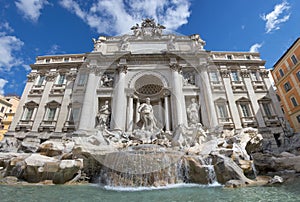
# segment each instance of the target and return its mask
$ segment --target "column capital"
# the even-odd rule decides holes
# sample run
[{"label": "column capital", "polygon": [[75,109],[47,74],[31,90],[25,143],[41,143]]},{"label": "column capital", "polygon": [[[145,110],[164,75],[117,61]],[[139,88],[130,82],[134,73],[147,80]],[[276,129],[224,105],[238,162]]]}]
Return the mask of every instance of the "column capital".
[{"label": "column capital", "polygon": [[220,70],[220,74],[222,78],[229,78],[230,76],[230,71],[226,70]]},{"label": "column capital", "polygon": [[250,77],[250,73],[249,70],[244,70],[240,71],[240,73],[241,77],[245,78],[249,78]]},{"label": "column capital", "polygon": [[169,65],[171,69],[178,72],[178,73],[182,73],[182,66],[177,63],[171,62],[170,61]]},{"label": "column capital", "polygon": [[89,73],[92,73],[98,76],[100,75],[100,67],[99,69],[97,65],[92,65],[88,64],[87,67],[89,69]]},{"label": "column capital", "polygon": [[261,77],[264,78],[269,78],[268,73],[269,75],[269,72],[265,70],[261,70],[260,73]]},{"label": "column capital", "polygon": [[119,64],[118,63],[117,68],[118,73],[125,73],[126,75],[128,67],[127,64]]},{"label": "column capital", "polygon": [[28,82],[33,82],[37,77],[38,76],[37,73],[31,73],[27,75]]},{"label": "column capital", "polygon": [[48,72],[50,73],[46,74],[46,80],[49,81],[54,81],[54,80],[58,75],[58,73],[56,72]]}]

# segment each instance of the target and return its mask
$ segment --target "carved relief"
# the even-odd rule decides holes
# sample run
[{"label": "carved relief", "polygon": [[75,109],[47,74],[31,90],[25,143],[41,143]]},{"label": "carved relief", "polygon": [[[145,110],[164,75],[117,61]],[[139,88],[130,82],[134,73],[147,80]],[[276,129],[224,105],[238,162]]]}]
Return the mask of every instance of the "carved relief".
[{"label": "carved relief", "polygon": [[206,44],[204,40],[201,39],[199,34],[194,34],[190,36],[190,37],[192,41],[192,48],[195,50],[203,50],[203,48],[205,45]]},{"label": "carved relief", "polygon": [[100,83],[100,87],[113,87],[114,77],[114,75],[112,74],[104,73],[101,78]]},{"label": "carved relief", "polygon": [[262,70],[261,72],[260,70],[260,74],[262,78],[268,78],[268,73],[269,75],[268,71],[264,70]]},{"label": "carved relief", "polygon": [[193,72],[186,72],[184,73],[183,74],[183,84],[184,86],[195,85],[195,73]]},{"label": "carved relief", "polygon": [[179,72],[177,73],[182,73],[182,67],[177,63],[169,63],[170,68],[173,70]]}]

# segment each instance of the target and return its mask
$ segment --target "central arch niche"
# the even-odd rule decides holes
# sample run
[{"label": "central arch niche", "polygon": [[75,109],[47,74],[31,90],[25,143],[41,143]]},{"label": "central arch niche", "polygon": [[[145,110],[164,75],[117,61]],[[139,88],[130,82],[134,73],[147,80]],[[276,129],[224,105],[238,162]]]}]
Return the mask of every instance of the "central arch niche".
[{"label": "central arch niche", "polygon": [[169,116],[171,116],[169,96],[170,96],[170,92],[168,89],[168,82],[166,78],[161,73],[154,71],[140,72],[135,74],[129,82],[129,92],[132,92],[128,98],[128,103],[127,130],[131,131],[138,128],[137,124],[140,119],[140,115],[138,111],[140,104],[144,103],[146,98],[149,97],[151,101],[150,101],[153,108],[153,112],[155,117],[158,122],[159,128],[170,131],[170,124],[171,122]]},{"label": "central arch niche", "polygon": [[160,78],[157,77],[153,75],[144,75],[137,79],[134,85],[135,91],[137,94],[143,97],[148,96],[152,97],[156,95],[160,94],[163,89],[164,86]]}]

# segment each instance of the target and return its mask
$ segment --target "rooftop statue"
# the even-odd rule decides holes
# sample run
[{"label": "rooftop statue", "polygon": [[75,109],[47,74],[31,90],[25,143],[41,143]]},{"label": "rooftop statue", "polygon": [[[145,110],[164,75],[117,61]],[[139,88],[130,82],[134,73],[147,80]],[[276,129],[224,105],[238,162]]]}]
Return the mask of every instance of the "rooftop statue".
[{"label": "rooftop statue", "polygon": [[143,37],[148,36],[152,37],[154,36],[158,36],[158,37],[162,35],[162,30],[166,28],[162,25],[158,24],[155,23],[154,19],[146,18],[147,19],[143,19],[143,21],[141,25],[137,24],[130,29],[133,30],[134,36],[139,37]]}]

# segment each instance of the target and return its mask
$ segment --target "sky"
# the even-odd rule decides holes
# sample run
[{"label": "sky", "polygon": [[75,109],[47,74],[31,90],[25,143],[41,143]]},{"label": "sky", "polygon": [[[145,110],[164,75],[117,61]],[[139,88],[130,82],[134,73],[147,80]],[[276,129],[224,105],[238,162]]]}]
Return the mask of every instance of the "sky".
[{"label": "sky", "polygon": [[269,70],[300,35],[300,0],[294,0],[0,0],[0,94],[14,94],[21,95],[26,83],[26,76],[30,71],[30,64],[34,63],[37,56],[45,55],[68,54],[84,53],[91,52],[93,48],[92,38],[98,38],[99,35],[112,36],[130,33],[130,28],[137,23],[141,23],[142,19],[149,17],[173,31],[185,35],[200,34],[201,38],[206,41],[205,49],[211,51],[242,51],[259,52],[262,59],[266,61],[265,67]]}]

